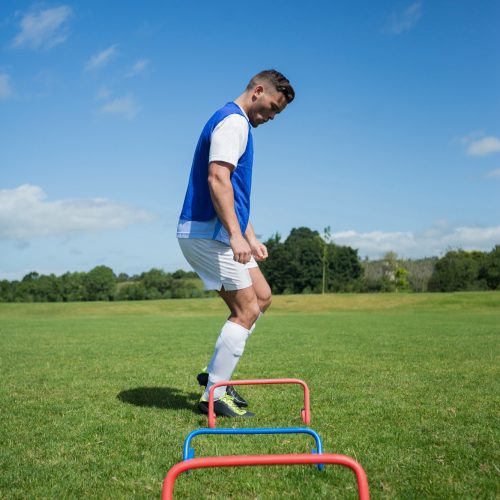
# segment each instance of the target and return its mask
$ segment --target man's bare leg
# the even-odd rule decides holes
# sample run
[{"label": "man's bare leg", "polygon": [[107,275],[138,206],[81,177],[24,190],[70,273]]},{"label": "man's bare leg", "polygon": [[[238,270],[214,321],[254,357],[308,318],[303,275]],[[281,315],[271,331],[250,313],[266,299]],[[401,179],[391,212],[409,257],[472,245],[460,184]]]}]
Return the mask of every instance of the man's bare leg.
[{"label": "man's bare leg", "polygon": [[261,310],[257,294],[253,286],[242,289],[233,291],[228,291],[223,289],[218,292],[230,310],[230,314],[228,321],[238,324],[249,330],[258,318]]},{"label": "man's bare leg", "polygon": [[[230,380],[243,351],[247,340],[254,328],[257,320],[260,316],[269,306],[271,302],[271,290],[268,284],[259,268],[251,268],[250,272],[252,280],[252,286],[234,291],[222,290],[218,292],[230,310],[230,315],[222,330],[215,347],[215,351],[208,368],[209,376],[204,398],[208,398],[208,392],[211,386],[221,380]],[[215,390],[215,398],[221,398],[227,390],[233,392],[235,400],[239,406],[246,406],[247,402],[231,388],[222,387]]]},{"label": "man's bare leg", "polygon": [[252,286],[254,290],[261,313],[264,313],[269,307],[271,303],[272,296],[271,289],[267,281],[259,268],[255,266],[255,268],[248,269],[252,280]]}]

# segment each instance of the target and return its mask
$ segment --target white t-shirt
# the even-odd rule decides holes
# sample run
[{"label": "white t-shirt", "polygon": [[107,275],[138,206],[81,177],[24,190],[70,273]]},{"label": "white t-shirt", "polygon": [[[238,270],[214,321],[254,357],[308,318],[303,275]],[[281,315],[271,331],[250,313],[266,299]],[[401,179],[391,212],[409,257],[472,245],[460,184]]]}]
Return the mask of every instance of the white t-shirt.
[{"label": "white t-shirt", "polygon": [[219,123],[212,132],[209,156],[209,162],[218,161],[224,161],[236,167],[239,159],[245,151],[247,146],[249,125],[248,120],[244,116],[237,114],[231,114]]}]

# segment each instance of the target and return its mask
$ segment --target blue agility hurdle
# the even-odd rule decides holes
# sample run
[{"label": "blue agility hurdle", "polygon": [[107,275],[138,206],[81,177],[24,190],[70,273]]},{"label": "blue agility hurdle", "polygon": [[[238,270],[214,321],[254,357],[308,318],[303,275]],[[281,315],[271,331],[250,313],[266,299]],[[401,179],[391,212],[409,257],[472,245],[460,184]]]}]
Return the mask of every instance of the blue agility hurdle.
[{"label": "blue agility hurdle", "polygon": [[[309,428],[297,427],[298,428],[291,427],[289,428],[213,428],[202,428],[194,430],[185,438],[183,452],[183,460],[186,460],[195,458],[195,449],[191,446],[191,442],[195,436],[202,434],[224,434],[222,435],[248,434],[252,435],[259,434],[307,434],[313,437],[317,446],[311,450],[313,454],[323,454],[323,448],[321,438],[317,432]],[[324,466],[323,464],[317,464],[318,470],[323,470]]]}]

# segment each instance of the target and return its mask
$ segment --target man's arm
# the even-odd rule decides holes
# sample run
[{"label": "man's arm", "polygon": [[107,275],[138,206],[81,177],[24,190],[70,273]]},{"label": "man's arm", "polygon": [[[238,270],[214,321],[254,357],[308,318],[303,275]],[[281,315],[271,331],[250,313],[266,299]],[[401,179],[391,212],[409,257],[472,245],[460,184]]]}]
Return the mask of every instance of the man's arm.
[{"label": "man's arm", "polygon": [[260,261],[265,260],[268,256],[267,247],[259,241],[256,236],[252,225],[249,220],[245,234],[245,238],[249,244],[252,251],[252,254],[256,260]]},{"label": "man's arm", "polygon": [[208,183],[214,207],[221,222],[229,234],[230,244],[234,254],[234,260],[243,264],[249,262],[252,254],[252,250],[242,234],[234,207],[234,193],[230,177],[231,172],[235,168],[232,164],[224,162],[216,161],[209,164],[208,173]]}]

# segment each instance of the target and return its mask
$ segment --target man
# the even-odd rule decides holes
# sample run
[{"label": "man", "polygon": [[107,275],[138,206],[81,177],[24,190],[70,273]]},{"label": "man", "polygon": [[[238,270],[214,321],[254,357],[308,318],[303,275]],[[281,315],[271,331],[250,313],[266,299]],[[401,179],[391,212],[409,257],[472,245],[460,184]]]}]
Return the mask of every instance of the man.
[{"label": "man", "polygon": [[[210,387],[217,382],[230,379],[259,316],[269,307],[271,300],[271,290],[256,262],[268,258],[267,249],[256,237],[249,219],[253,153],[251,127],[255,127],[274,119],[294,98],[295,93],[288,80],[280,73],[274,70],[267,70],[259,73],[252,78],[245,90],[235,101],[228,103],[214,114],[205,125],[196,147],[187,190],[177,229],[177,237],[184,256],[203,281],[206,290],[216,290],[229,308],[230,314],[219,335],[213,355],[207,368],[208,372],[197,375],[200,385],[206,385],[206,389],[199,402],[199,408],[204,413],[208,413],[208,396]],[[232,417],[241,416],[247,417],[255,415],[244,408],[249,405],[231,386],[215,388],[215,414]]]}]

